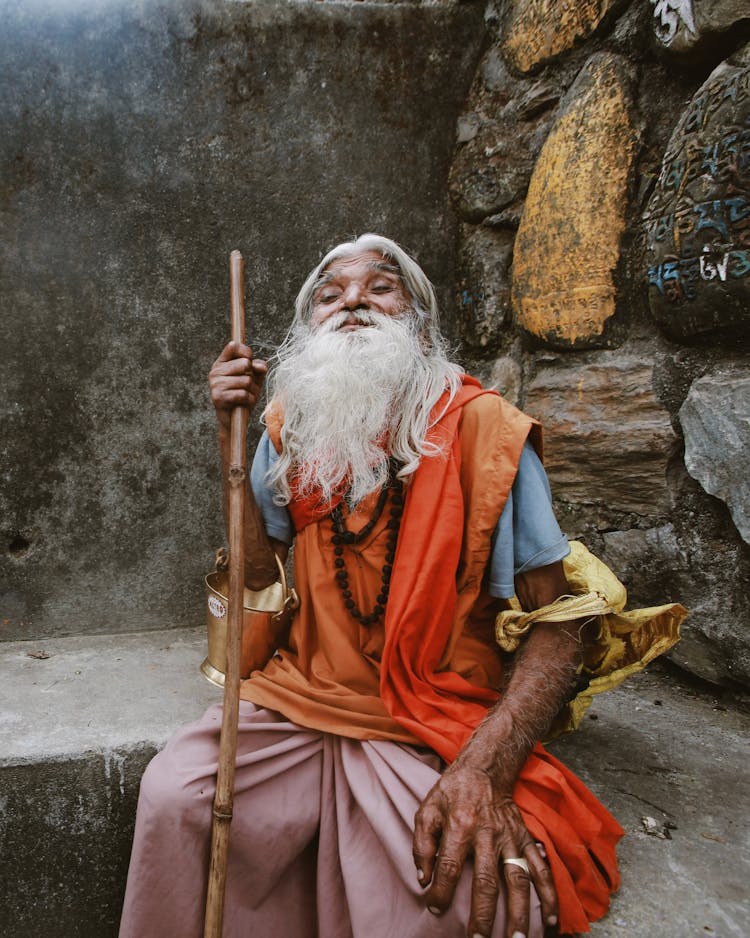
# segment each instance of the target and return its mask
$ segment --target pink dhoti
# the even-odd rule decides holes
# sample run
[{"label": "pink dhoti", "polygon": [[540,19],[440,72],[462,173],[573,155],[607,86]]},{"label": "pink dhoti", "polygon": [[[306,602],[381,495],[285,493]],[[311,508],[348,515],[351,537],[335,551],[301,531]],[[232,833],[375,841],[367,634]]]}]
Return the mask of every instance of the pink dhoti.
[{"label": "pink dhoti", "polygon": [[[231,831],[224,931],[224,938],[269,938],[281,934],[298,938],[457,938],[466,936],[471,894],[471,866],[465,869],[450,911],[438,918],[428,912],[412,859],[411,842],[415,810],[438,777],[441,761],[432,751],[390,741],[351,739],[301,727],[275,712],[241,702],[234,809]],[[202,935],[221,709],[217,703],[198,721],[183,727],[149,765],[142,782],[120,938],[198,938]],[[530,938],[540,938],[543,933],[538,900],[532,890]],[[503,938],[504,902],[501,895],[492,938]]]}]

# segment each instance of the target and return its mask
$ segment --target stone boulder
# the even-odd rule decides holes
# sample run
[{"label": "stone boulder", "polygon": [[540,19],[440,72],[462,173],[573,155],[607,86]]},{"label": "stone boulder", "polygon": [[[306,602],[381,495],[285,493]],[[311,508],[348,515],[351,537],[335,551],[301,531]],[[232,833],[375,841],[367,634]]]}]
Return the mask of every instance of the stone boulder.
[{"label": "stone boulder", "polygon": [[653,388],[653,365],[638,348],[623,352],[603,352],[575,358],[544,357],[528,388],[524,410],[541,421],[545,430],[545,461],[562,528],[571,535],[589,528],[599,530],[625,526],[651,526],[667,519],[670,503],[666,475],[668,460],[676,440],[668,414],[656,398]]},{"label": "stone boulder", "polygon": [[513,68],[522,73],[529,72],[552,60],[592,35],[610,14],[623,6],[618,0],[578,0],[574,3],[565,3],[558,0],[509,0],[506,6],[503,28],[502,52]]},{"label": "stone boulder", "polygon": [[715,684],[733,686],[750,683],[750,568],[750,555],[738,537],[722,536],[721,520],[691,509],[677,524],[670,523],[647,530],[630,529],[603,533],[601,557],[627,586],[629,606],[635,607],[678,601],[688,608],[689,614],[682,627],[682,639],[669,654],[670,659],[681,668]]},{"label": "stone boulder", "polygon": [[527,334],[556,348],[606,346],[605,327],[615,311],[616,299],[614,275],[620,256],[620,242],[626,226],[627,188],[636,142],[633,112],[632,68],[623,57],[603,52],[590,57],[561,104],[556,120],[540,154],[531,180],[514,248],[512,299],[516,322]]},{"label": "stone boulder", "polygon": [[716,331],[750,331],[750,44],[735,57],[717,67],[692,98],[674,130],[663,160],[661,172],[644,214],[646,249],[645,268],[651,312],[658,323],[672,338],[682,339]]},{"label": "stone boulder", "polygon": [[745,542],[750,544],[750,369],[743,367],[705,375],[693,382],[687,397],[679,412],[679,417],[685,439],[685,464],[690,475],[699,482],[705,491],[726,503],[738,530]]}]

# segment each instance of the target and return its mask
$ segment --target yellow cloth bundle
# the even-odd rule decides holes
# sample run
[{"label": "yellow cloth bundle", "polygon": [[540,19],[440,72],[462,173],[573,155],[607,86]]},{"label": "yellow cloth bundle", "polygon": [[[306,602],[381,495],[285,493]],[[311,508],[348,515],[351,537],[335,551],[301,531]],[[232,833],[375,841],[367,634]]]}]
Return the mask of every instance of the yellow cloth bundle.
[{"label": "yellow cloth bundle", "polygon": [[563,562],[572,597],[564,597],[540,610],[526,613],[517,608],[502,611],[496,618],[496,633],[499,644],[506,651],[514,650],[523,634],[537,621],[563,621],[577,618],[596,619],[596,627],[586,629],[582,647],[583,662],[581,673],[589,682],[558,714],[551,729],[551,736],[577,729],[594,695],[618,686],[626,677],[642,669],[651,661],[671,648],[680,639],[680,626],[688,611],[677,602],[638,610],[624,611],[627,599],[626,589],[609,568],[578,541],[570,541],[571,553]]}]

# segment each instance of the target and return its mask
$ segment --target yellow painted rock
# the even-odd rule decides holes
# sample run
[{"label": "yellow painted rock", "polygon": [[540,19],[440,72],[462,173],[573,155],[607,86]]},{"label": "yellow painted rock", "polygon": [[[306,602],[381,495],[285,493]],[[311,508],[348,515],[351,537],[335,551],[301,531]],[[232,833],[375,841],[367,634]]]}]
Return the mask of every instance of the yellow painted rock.
[{"label": "yellow painted rock", "polygon": [[615,4],[615,0],[537,0],[510,0],[506,8],[502,52],[512,67],[525,73],[556,57],[593,33]]},{"label": "yellow painted rock", "polygon": [[556,347],[601,346],[604,327],[615,311],[615,288],[613,276],[619,258],[620,240],[625,227],[628,177],[634,154],[636,136],[632,118],[631,80],[628,63],[617,55],[602,53],[591,57],[566,96],[559,115],[543,147],[532,176],[515,244],[512,287],[512,303],[517,323],[530,334]]}]

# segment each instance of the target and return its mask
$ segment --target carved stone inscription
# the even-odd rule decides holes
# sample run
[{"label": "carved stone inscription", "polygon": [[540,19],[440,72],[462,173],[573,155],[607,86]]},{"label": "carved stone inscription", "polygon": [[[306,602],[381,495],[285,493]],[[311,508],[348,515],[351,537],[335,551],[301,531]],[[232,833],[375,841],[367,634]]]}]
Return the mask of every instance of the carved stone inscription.
[{"label": "carved stone inscription", "polygon": [[671,336],[686,337],[718,329],[750,324],[750,68],[750,46],[734,66],[723,62],[694,96],[678,124],[667,149],[657,184],[644,216],[647,244],[647,276],[651,311],[658,322]]},{"label": "carved stone inscription", "polygon": [[579,41],[591,35],[614,5],[617,0],[510,0],[507,6],[502,52],[512,66],[519,71],[526,73],[573,47]]},{"label": "carved stone inscription", "polygon": [[653,10],[653,30],[658,43],[675,53],[683,53],[691,50],[709,35],[727,32],[741,20],[750,18],[750,5],[747,0],[649,0]]},{"label": "carved stone inscription", "polygon": [[560,114],[543,147],[532,176],[514,248],[512,302],[517,324],[529,333],[557,347],[601,345],[605,322],[613,315],[615,307],[614,271],[618,261],[620,240],[625,224],[627,178],[633,158],[635,135],[631,118],[632,103],[630,74],[623,59],[611,54],[598,54],[590,58],[567,95]]},{"label": "carved stone inscription", "polygon": [[654,27],[655,33],[659,41],[666,46],[679,45],[675,41],[679,38],[684,43],[690,43],[693,38],[697,36],[692,0],[649,0],[653,7]]}]

